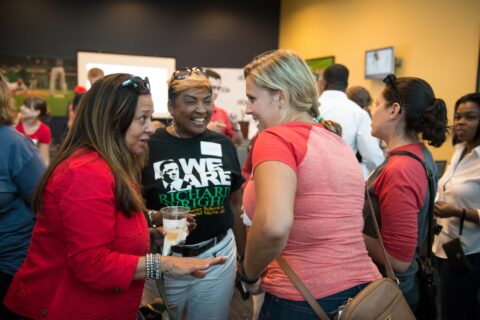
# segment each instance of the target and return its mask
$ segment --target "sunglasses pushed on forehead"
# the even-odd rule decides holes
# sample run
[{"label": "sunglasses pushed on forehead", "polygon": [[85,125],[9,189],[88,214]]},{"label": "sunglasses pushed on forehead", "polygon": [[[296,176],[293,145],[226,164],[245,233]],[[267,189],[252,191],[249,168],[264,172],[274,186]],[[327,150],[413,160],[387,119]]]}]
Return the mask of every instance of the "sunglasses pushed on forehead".
[{"label": "sunglasses pushed on forehead", "polygon": [[145,79],[143,79],[137,76],[133,76],[122,83],[120,87],[121,88],[131,87],[139,93],[142,94],[150,94],[150,85],[148,77],[145,77]]},{"label": "sunglasses pushed on forehead", "polygon": [[173,74],[172,79],[175,80],[183,80],[195,74],[199,75],[199,76],[207,78],[207,75],[205,70],[201,67],[191,67],[193,68],[187,67],[183,67],[185,68],[180,68],[176,70]]},{"label": "sunglasses pushed on forehead", "polygon": [[[397,79],[395,75],[393,74],[388,74],[383,80],[384,83],[390,88],[391,88],[395,96],[398,101],[397,101],[402,108],[403,104],[399,93],[395,84],[396,79]],[[401,108],[400,111],[401,113]]]}]

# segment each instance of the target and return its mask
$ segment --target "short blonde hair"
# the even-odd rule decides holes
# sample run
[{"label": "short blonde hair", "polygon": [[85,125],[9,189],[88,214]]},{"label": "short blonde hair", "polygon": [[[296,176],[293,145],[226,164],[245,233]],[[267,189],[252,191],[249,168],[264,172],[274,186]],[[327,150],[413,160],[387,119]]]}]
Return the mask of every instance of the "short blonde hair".
[{"label": "short blonde hair", "polygon": [[178,80],[174,79],[172,75],[168,82],[169,83],[168,90],[168,103],[174,103],[175,99],[183,92],[192,88],[199,89],[207,89],[211,94],[212,90],[210,81],[205,77],[197,74],[194,71],[191,75],[184,79]]},{"label": "short blonde hair", "polygon": [[15,115],[15,109],[13,100],[12,95],[5,77],[0,73],[0,125],[12,125],[14,121]]},{"label": "short blonde hair", "polygon": [[[302,58],[294,52],[289,50],[280,49],[275,51],[263,54],[257,57],[245,67],[244,72],[245,78],[250,77],[257,86],[268,90],[272,92],[281,91],[284,93],[290,106],[299,111],[307,111],[314,117],[319,116],[318,105],[318,93],[315,78],[310,69]],[[288,110],[282,118],[282,122],[289,121]]]}]

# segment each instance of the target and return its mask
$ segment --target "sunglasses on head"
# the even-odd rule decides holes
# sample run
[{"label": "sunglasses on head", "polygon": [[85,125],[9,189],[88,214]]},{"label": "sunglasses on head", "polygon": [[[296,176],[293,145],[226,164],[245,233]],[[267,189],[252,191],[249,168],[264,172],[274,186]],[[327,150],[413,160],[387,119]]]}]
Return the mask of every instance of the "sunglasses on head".
[{"label": "sunglasses on head", "polygon": [[145,79],[143,79],[137,76],[134,76],[124,81],[120,86],[120,88],[132,87],[136,91],[141,94],[150,94],[150,85],[148,77],[145,77]]},{"label": "sunglasses on head", "polygon": [[196,74],[202,77],[208,78],[205,70],[201,67],[191,67],[193,68],[187,67],[183,67],[185,68],[180,68],[175,71],[172,76],[172,80],[183,80],[191,76],[195,73]]},{"label": "sunglasses on head", "polygon": [[[404,106],[403,105],[400,95],[397,89],[395,84],[396,76],[393,74],[388,74],[383,80],[383,81],[387,86],[391,88],[393,92],[396,97],[398,104],[399,102],[400,107]],[[401,113],[401,108],[400,111]]]}]

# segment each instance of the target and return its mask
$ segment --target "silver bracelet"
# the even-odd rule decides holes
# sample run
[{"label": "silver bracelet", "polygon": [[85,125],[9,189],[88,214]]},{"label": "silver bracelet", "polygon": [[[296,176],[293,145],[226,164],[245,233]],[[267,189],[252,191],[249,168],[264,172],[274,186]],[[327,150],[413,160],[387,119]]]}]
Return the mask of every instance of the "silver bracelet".
[{"label": "silver bracelet", "polygon": [[152,279],[152,274],[151,270],[152,266],[152,256],[149,252],[146,256],[146,261],[145,265],[146,269],[146,279]]},{"label": "silver bracelet", "polygon": [[146,276],[145,277],[147,280],[152,279],[160,279],[161,275],[162,275],[161,266],[161,261],[160,254],[155,254],[147,253],[145,259],[145,272]]},{"label": "silver bracelet", "polygon": [[160,254],[156,253],[158,254],[155,254],[155,279],[160,279],[162,274],[161,269],[161,263]]}]

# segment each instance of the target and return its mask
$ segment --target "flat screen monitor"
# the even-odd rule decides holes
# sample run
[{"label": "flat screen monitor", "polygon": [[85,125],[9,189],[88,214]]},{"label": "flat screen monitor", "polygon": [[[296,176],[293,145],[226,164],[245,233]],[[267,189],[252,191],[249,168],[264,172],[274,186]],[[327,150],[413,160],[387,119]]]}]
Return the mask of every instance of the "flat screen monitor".
[{"label": "flat screen monitor", "polygon": [[391,47],[384,48],[371,50],[366,51],[365,56],[365,79],[378,79],[382,80],[384,78],[389,74],[395,73],[395,62],[394,49],[395,48]]},{"label": "flat screen monitor", "polygon": [[176,63],[175,59],[167,57],[148,56],[124,54],[82,51],[77,51],[77,60],[78,84],[84,86],[89,90],[90,84],[87,78],[88,71],[93,68],[100,68],[106,75],[114,73],[129,73],[143,78],[148,77],[150,82],[152,98],[154,103],[154,117],[159,118],[166,118],[170,117],[167,106],[168,96],[168,86],[167,81],[172,73],[175,71]]}]

